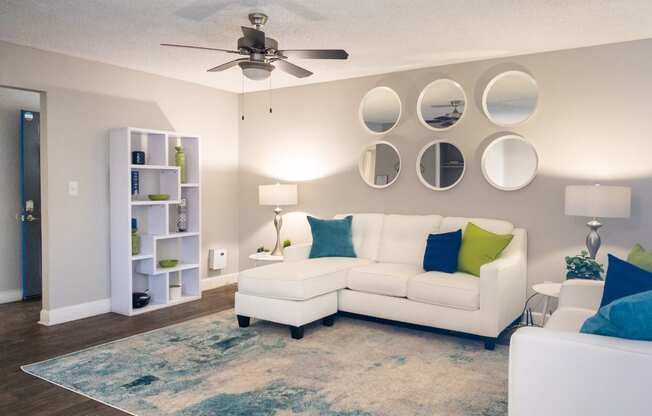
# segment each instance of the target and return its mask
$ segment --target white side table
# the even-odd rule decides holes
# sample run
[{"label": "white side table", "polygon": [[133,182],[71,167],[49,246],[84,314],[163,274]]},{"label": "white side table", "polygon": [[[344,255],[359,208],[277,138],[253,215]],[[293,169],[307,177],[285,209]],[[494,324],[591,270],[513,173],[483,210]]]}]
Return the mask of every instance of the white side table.
[{"label": "white side table", "polygon": [[257,267],[266,263],[271,264],[271,263],[280,262],[284,260],[284,256],[273,256],[268,253],[270,252],[262,252],[260,253],[251,254],[248,258],[254,261],[255,267]]},{"label": "white side table", "polygon": [[542,326],[544,326],[546,321],[547,316],[549,311],[549,302],[551,298],[558,298],[560,294],[562,283],[546,282],[544,283],[536,284],[531,287],[535,292],[544,296],[545,297],[544,302],[542,313]]}]

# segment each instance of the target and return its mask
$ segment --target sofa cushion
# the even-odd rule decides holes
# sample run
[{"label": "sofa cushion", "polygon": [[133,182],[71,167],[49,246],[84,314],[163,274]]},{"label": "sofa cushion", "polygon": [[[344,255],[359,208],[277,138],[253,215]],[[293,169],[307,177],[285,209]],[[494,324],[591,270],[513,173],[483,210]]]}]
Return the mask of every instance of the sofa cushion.
[{"label": "sofa cushion", "polygon": [[630,263],[622,260],[610,254],[608,256],[608,266],[602,299],[600,305],[602,307],[618,299],[628,296],[647,291],[652,290],[652,273]]},{"label": "sofa cushion", "polygon": [[465,310],[479,310],[480,279],[466,273],[458,272],[452,274],[441,272],[428,272],[417,275],[408,281],[408,291],[407,295],[408,299],[418,302]]},{"label": "sofa cushion", "polygon": [[419,266],[405,264],[387,263],[373,263],[368,265],[353,268],[349,272],[347,280],[347,287],[353,290],[390,296],[403,297],[407,297],[407,284],[409,279],[423,272]]},{"label": "sofa cushion", "polygon": [[556,310],[550,317],[545,324],[545,328],[560,331],[578,333],[586,320],[594,315],[596,311],[588,309],[569,307],[564,307]]},{"label": "sofa cushion", "polygon": [[364,258],[376,261],[378,257],[378,248],[380,243],[380,239],[384,218],[384,214],[366,213],[364,214],[339,214],[334,217],[336,219],[342,219],[349,215],[353,215],[352,228],[352,238],[355,251],[358,258]]},{"label": "sofa cushion", "polygon": [[368,264],[369,260],[353,258],[328,257],[290,262],[283,262],[245,270],[240,273],[238,279],[238,291],[245,294],[289,300],[305,300],[346,287],[346,279],[348,270],[354,267]]},{"label": "sofa cushion", "polygon": [[357,257],[353,246],[351,226],[352,222],[352,216],[348,216],[342,219],[320,219],[310,216],[306,216],[310,226],[313,240],[309,256],[310,258],[331,257]]},{"label": "sofa cushion", "polygon": [[458,270],[480,277],[481,267],[485,264],[489,263],[497,259],[512,240],[514,236],[511,234],[498,234],[485,230],[471,222],[467,224],[459,251],[458,262]]},{"label": "sofa cushion", "polygon": [[453,217],[444,217],[441,222],[440,231],[442,233],[455,231],[459,229],[465,230],[468,223],[472,222],[481,228],[496,234],[509,234],[513,232],[514,228],[513,224],[509,222],[495,219],[477,218]]},{"label": "sofa cushion", "polygon": [[379,250],[378,261],[385,263],[399,263],[417,265],[421,265],[423,260],[427,239],[429,234],[438,232],[442,217],[437,215],[386,215],[384,220]]},{"label": "sofa cushion", "polygon": [[652,272],[652,253],[644,249],[640,244],[636,244],[629,253],[626,261],[640,268],[649,272]]},{"label": "sofa cushion", "polygon": [[449,273],[453,273],[458,271],[458,259],[462,238],[462,230],[458,230],[453,232],[437,234],[430,234],[427,239],[427,244],[423,261],[423,269],[426,271],[439,271]]}]

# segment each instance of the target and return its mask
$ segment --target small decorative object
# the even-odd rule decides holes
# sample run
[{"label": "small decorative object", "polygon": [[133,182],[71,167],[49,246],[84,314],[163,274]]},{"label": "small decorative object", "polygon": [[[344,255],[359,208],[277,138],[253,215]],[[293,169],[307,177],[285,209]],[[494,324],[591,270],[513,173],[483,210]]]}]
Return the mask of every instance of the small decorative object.
[{"label": "small decorative object", "polygon": [[283,241],[283,248],[287,248],[287,247],[291,246],[292,243],[291,240],[287,239]]},{"label": "small decorative object", "polygon": [[178,299],[182,297],[182,288],[181,284],[171,284],[169,287],[169,291],[170,299],[173,300]]},{"label": "small decorative object", "polygon": [[149,290],[149,289],[144,292],[134,292],[132,295],[132,305],[135,309],[144,307],[148,305],[152,297],[148,294]]},{"label": "small decorative object", "polygon": [[594,260],[601,244],[601,239],[597,231],[602,225],[597,218],[628,218],[630,215],[631,193],[631,188],[618,186],[602,186],[597,184],[595,185],[583,185],[567,186],[565,192],[565,214],[568,216],[580,216],[592,218],[587,224],[590,230],[590,232],[586,238],[586,245],[590,256]]},{"label": "small decorative object", "polygon": [[257,248],[257,253],[262,253],[270,251],[263,246],[259,246],[261,247]]},{"label": "small decorative object", "polygon": [[132,232],[131,236],[132,240],[132,255],[136,255],[140,254],[140,236],[138,233],[138,227],[137,220],[136,218],[132,218],[132,228],[131,232]]},{"label": "small decorative object", "polygon": [[182,184],[187,182],[186,159],[184,149],[180,144],[174,147],[176,151],[175,158],[175,164],[179,167],[180,171],[180,180]]},{"label": "small decorative object", "polygon": [[571,256],[567,256],[565,259],[566,263],[567,275],[566,274],[567,279],[579,279],[598,280],[602,280],[602,275],[604,272],[604,267],[593,258],[589,254],[586,250],[582,250],[579,255]]},{"label": "small decorative object", "polygon": [[188,228],[187,223],[188,223],[187,210],[187,202],[186,198],[181,198],[178,210],[178,214],[176,224],[178,232],[186,232]]},{"label": "small decorative object", "polygon": [[167,194],[149,194],[148,197],[151,201],[163,201],[168,200],[170,196]]},{"label": "small decorative object", "polygon": [[143,151],[133,151],[132,154],[132,164],[137,165],[144,165],[145,163],[145,152]]},{"label": "small decorative object", "polygon": [[139,195],[140,188],[139,187],[139,172],[137,171],[132,171],[131,174],[131,196],[135,196]]},{"label": "small decorative object", "polygon": [[259,204],[265,206],[277,206],[274,210],[275,214],[274,221],[274,225],[276,229],[276,244],[270,255],[279,256],[283,254],[281,245],[280,232],[282,225],[282,218],[281,214],[282,210],[279,206],[288,205],[296,205],[298,201],[297,190],[297,184],[282,184],[278,183],[273,185],[259,185]]},{"label": "small decorative object", "polygon": [[170,268],[178,266],[179,260],[175,259],[163,259],[159,261],[159,265],[163,268]]}]

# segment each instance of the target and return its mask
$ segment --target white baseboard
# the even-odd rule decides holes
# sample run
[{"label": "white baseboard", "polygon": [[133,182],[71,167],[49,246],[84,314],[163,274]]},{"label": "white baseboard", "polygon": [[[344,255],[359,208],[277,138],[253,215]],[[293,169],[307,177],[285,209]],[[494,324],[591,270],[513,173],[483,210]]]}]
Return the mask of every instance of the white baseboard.
[{"label": "white baseboard", "polygon": [[18,301],[22,300],[22,289],[13,289],[15,290],[10,290],[0,291],[0,304]]},{"label": "white baseboard", "polygon": [[214,277],[209,278],[201,279],[201,290],[204,291],[217,288],[223,286],[231,284],[237,283],[238,273],[232,273]]},{"label": "white baseboard", "polygon": [[39,323],[46,326],[50,326],[85,318],[101,314],[107,313],[111,311],[111,303],[110,299],[103,299],[85,303],[59,308],[47,310],[43,309],[41,310]]}]

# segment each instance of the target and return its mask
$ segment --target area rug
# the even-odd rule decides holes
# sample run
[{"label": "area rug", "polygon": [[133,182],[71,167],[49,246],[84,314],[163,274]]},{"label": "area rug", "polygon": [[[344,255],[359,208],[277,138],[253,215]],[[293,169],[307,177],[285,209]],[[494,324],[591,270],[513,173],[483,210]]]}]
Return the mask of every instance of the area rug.
[{"label": "area rug", "polygon": [[307,327],[304,340],[291,340],[287,327],[263,321],[252,321],[250,328],[240,329],[231,310],[149,332],[23,367],[25,372],[133,415],[226,416],[316,415],[335,416],[400,415],[480,415],[485,416],[506,415],[508,347],[499,346],[493,351],[485,350],[481,341],[345,317],[338,318],[332,328],[315,324]]}]

